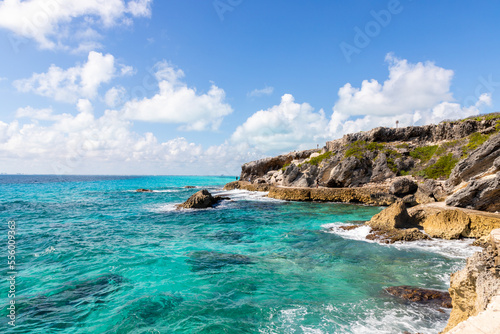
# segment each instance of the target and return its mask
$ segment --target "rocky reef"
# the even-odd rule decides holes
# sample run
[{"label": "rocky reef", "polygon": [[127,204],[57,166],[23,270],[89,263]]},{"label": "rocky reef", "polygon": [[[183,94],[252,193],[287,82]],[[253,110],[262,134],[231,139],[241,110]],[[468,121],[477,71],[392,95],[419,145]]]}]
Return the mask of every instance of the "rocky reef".
[{"label": "rocky reef", "polygon": [[184,208],[185,209],[200,209],[212,207],[225,198],[216,196],[215,198],[212,194],[208,190],[204,189],[197,192],[190,197],[184,203],[177,205],[178,209]]}]

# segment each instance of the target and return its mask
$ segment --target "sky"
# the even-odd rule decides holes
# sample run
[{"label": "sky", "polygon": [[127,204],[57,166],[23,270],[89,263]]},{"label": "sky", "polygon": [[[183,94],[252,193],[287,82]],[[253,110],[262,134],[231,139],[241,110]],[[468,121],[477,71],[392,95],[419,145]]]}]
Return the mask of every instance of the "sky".
[{"label": "sky", "polygon": [[178,0],[2,0],[0,6],[0,173],[55,174],[198,175],[239,175],[241,164],[267,156],[324,146],[326,142],[350,133],[382,126],[435,124],[441,121],[497,111],[500,105],[500,26],[498,22],[500,3],[495,1],[431,0],[348,1]]}]

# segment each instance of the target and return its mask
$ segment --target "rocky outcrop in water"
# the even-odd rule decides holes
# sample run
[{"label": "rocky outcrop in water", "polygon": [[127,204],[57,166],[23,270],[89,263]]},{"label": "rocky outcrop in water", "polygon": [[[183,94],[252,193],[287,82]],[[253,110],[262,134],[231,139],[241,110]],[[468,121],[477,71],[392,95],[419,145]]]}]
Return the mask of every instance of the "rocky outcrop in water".
[{"label": "rocky outcrop in water", "polygon": [[185,202],[182,204],[180,204],[176,207],[180,208],[189,209],[187,208],[199,209],[211,207],[218,203],[222,199],[218,197],[213,197],[209,191],[205,189],[199,191],[194,194]]},{"label": "rocky outcrop in water", "polygon": [[154,191],[149,189],[139,188],[141,189],[137,189],[136,192],[138,192],[145,193],[143,192],[149,193]]},{"label": "rocky outcrop in water", "polygon": [[385,291],[391,295],[398,297],[404,300],[425,304],[434,304],[434,305],[446,308],[450,308],[452,307],[450,294],[446,291],[442,291],[430,289],[427,289],[409,286],[395,286],[386,288]]}]

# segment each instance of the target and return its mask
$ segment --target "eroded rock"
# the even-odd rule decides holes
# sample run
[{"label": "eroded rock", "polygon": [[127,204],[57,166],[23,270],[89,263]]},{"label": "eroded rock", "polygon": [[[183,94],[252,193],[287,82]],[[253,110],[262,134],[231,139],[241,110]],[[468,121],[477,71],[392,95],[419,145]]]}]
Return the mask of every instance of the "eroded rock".
[{"label": "eroded rock", "polygon": [[422,224],[424,231],[432,237],[435,237],[445,239],[457,239],[463,236],[468,236],[470,220],[467,214],[458,210],[444,210],[442,211],[428,216]]},{"label": "eroded rock", "polygon": [[430,289],[427,289],[409,286],[395,286],[386,288],[385,291],[394,296],[408,301],[421,303],[428,304],[435,304],[442,307],[447,308],[452,308],[450,293],[446,291],[442,291]]},{"label": "eroded rock", "polygon": [[398,200],[390,206],[374,216],[372,218],[367,224],[374,229],[383,231],[392,230],[398,228],[403,228],[412,227],[412,221],[408,213],[405,205],[402,200]]},{"label": "eroded rock", "polygon": [[221,198],[213,197],[209,191],[205,189],[199,191],[194,194],[184,203],[177,206],[179,208],[183,208],[187,209],[188,208],[199,209],[211,207],[217,203],[221,200]]},{"label": "eroded rock", "polygon": [[392,183],[389,189],[390,193],[395,195],[401,197],[408,195],[413,194],[417,191],[418,187],[418,186],[414,181],[407,177],[397,177]]}]

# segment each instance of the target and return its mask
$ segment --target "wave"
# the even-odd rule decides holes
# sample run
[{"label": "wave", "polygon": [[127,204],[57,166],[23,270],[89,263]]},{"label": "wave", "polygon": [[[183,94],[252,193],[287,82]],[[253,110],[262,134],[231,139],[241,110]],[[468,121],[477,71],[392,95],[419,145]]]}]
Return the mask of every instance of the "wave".
[{"label": "wave", "polygon": [[[416,249],[429,252],[437,253],[446,257],[462,259],[472,256],[475,252],[483,250],[480,247],[472,246],[474,239],[449,240],[441,239],[432,239],[430,240],[423,240],[407,242],[396,242],[392,244],[378,243],[382,246],[393,247],[403,250],[408,249]],[[340,236],[346,239],[356,240],[373,243],[377,243],[377,241],[366,239],[366,236],[371,232],[371,228],[366,225],[361,225],[360,227],[350,230],[345,230],[340,227],[343,226],[351,226],[348,224],[337,222],[339,223],[329,223],[321,226],[328,233],[332,233]]]}]

